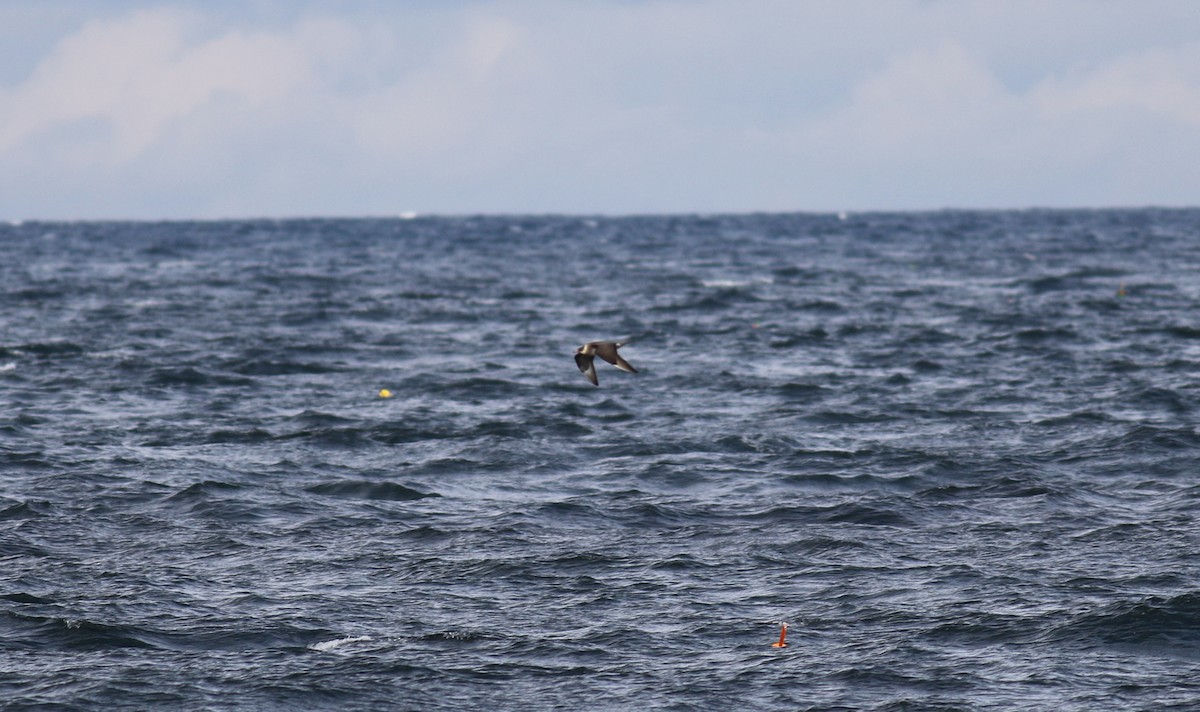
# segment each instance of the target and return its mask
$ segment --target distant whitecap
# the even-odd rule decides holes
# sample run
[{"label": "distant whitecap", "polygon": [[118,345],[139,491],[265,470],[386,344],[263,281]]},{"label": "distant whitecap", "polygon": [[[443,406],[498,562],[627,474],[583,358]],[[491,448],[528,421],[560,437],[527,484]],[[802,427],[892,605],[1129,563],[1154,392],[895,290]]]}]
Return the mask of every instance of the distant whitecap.
[{"label": "distant whitecap", "polygon": [[369,636],[357,636],[353,637],[348,637],[311,644],[309,648],[315,651],[324,652],[335,649],[342,646],[358,642],[365,642],[373,639]]},{"label": "distant whitecap", "polygon": [[701,280],[702,286],[709,288],[730,289],[744,287],[754,285],[761,285],[772,284],[774,280],[769,277],[758,277],[747,279],[715,279]]}]

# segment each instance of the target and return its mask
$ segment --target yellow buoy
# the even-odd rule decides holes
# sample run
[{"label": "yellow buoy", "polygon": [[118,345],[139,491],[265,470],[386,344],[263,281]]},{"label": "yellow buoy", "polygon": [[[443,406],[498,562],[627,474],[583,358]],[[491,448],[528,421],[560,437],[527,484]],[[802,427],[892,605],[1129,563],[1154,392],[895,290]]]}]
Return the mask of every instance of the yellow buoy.
[{"label": "yellow buoy", "polygon": [[393,395],[391,391],[385,388],[379,391],[379,397],[384,398],[389,398]]}]

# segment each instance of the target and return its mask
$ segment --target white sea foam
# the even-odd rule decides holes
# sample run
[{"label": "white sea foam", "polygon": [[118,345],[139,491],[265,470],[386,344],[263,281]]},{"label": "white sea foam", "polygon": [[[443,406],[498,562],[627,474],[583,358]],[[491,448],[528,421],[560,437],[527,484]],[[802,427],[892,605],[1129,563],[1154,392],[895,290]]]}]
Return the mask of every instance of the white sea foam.
[{"label": "white sea foam", "polygon": [[348,637],[311,644],[309,648],[315,651],[326,652],[348,644],[359,642],[363,642],[372,640],[371,636],[356,636],[354,637]]},{"label": "white sea foam", "polygon": [[773,279],[769,277],[756,277],[758,278],[744,279],[740,280],[734,279],[719,279],[701,280],[701,284],[707,288],[720,288],[724,289],[737,288],[754,285],[773,284]]},{"label": "white sea foam", "polygon": [[4,372],[11,371],[15,370],[17,365],[16,362],[10,362],[0,365],[0,372]]}]

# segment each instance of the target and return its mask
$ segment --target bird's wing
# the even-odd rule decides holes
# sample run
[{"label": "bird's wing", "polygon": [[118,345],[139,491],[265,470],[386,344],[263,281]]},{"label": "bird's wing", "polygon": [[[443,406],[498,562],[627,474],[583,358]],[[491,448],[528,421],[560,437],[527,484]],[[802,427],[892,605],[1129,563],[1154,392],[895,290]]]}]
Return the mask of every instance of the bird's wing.
[{"label": "bird's wing", "polygon": [[602,342],[594,345],[595,349],[595,353],[606,361],[620,369],[628,372],[637,373],[636,369],[618,354],[618,347],[624,345],[623,343]]},{"label": "bird's wing", "polygon": [[613,364],[620,369],[632,373],[638,373],[637,369],[635,368],[624,359],[618,355],[615,363]]},{"label": "bird's wing", "polygon": [[580,354],[575,354],[575,362],[580,370],[594,385],[599,386],[598,379],[594,366],[594,361],[593,357]]}]

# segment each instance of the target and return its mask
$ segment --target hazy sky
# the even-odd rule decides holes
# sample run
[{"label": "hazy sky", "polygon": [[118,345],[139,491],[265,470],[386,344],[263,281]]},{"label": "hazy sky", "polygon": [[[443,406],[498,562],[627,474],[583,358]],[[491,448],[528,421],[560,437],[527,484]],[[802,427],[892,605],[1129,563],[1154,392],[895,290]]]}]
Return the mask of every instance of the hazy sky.
[{"label": "hazy sky", "polygon": [[148,218],[469,213],[605,213],[905,209],[960,207],[1200,205],[1200,4],[1192,0],[828,0],[482,0],[310,1],[0,0],[0,218]]}]

